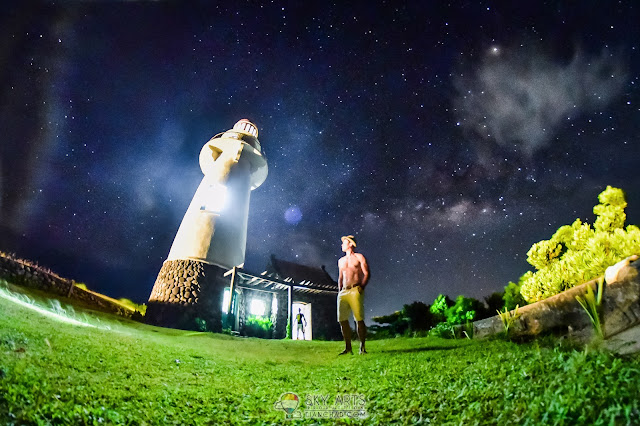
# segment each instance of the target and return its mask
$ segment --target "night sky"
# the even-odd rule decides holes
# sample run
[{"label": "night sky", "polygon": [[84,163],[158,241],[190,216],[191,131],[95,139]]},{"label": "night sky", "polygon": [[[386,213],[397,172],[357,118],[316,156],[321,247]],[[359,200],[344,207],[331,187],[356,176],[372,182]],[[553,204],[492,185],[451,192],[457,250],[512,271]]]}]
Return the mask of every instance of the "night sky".
[{"label": "night sky", "polygon": [[228,6],[180,2],[50,2],[4,5],[0,18],[0,250],[16,253],[106,294],[145,302],[202,175],[198,163],[199,150],[213,135],[231,128],[241,117],[254,121],[270,168],[266,182],[251,194],[246,269],[262,273],[270,256],[314,266],[324,265],[336,280],[341,235],[354,234],[373,271],[366,299],[367,317],[391,313],[416,300],[430,304],[439,293],[484,298],[529,270],[525,255],[531,245],[578,217],[592,224],[597,196],[608,184],[626,190],[628,223],[640,224],[640,5],[634,1],[588,1],[493,2],[495,1],[425,2],[227,2]]}]

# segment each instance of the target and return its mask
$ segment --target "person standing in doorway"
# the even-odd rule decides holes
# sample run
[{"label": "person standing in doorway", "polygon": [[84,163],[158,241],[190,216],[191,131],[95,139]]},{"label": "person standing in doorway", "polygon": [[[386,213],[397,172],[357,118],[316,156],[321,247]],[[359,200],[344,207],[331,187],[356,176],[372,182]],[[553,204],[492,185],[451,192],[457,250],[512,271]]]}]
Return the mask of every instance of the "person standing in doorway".
[{"label": "person standing in doorway", "polygon": [[342,246],[342,250],[345,254],[338,262],[339,273],[338,284],[339,293],[337,301],[338,313],[338,321],[340,325],[345,344],[345,350],[338,355],[352,354],[351,335],[351,328],[349,322],[349,316],[352,314],[357,324],[357,333],[360,340],[360,354],[366,354],[365,343],[367,330],[364,321],[364,290],[369,280],[370,272],[366,259],[362,254],[355,252],[356,245],[356,240],[353,235],[341,236]]},{"label": "person standing in doorway", "polygon": [[297,328],[296,339],[299,340],[300,332],[302,332],[303,338],[303,340],[306,340],[305,333],[305,329],[307,324],[306,319],[302,313],[300,307],[299,310],[298,314],[296,314],[296,318]]}]

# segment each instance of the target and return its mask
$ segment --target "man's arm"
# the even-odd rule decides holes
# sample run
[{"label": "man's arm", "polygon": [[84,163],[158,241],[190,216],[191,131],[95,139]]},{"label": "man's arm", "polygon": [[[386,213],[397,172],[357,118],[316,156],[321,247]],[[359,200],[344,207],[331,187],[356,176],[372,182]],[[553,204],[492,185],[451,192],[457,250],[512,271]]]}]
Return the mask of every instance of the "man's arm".
[{"label": "man's arm", "polygon": [[342,259],[339,259],[338,264],[339,271],[338,284],[338,288],[340,292],[342,288]]},{"label": "man's arm", "polygon": [[360,255],[360,263],[363,274],[363,277],[361,285],[364,288],[367,284],[370,277],[370,272],[366,258],[362,255]]}]

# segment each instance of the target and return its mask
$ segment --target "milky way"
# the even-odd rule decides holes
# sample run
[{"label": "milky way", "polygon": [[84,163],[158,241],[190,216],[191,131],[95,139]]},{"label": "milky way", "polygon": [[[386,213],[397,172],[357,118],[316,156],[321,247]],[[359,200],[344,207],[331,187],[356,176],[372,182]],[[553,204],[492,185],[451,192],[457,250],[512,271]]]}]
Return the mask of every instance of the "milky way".
[{"label": "milky way", "polygon": [[578,217],[591,223],[598,193],[611,184],[628,192],[628,223],[640,223],[640,58],[640,13],[632,0],[600,8],[571,2],[555,2],[553,7],[491,2],[453,6],[441,4],[352,3],[348,6],[279,4],[216,6],[153,2],[44,4],[7,6],[1,23],[3,73],[0,101],[3,141],[0,147],[0,249],[32,259],[106,294],[145,302],[200,178],[198,152],[207,139],[245,117],[256,123],[269,164],[269,177],[251,196],[246,268],[260,273],[271,256],[315,266],[324,265],[336,279],[341,235],[354,234],[373,271],[367,295],[367,316],[387,314],[417,299],[430,304],[439,293],[483,298],[529,270],[525,255],[530,246]]}]

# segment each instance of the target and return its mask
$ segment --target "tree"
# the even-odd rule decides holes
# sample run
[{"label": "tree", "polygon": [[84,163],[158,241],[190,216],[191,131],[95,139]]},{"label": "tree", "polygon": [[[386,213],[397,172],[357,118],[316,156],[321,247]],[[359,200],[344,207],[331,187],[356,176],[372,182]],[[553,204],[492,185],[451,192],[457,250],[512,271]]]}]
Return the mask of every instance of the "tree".
[{"label": "tree", "polygon": [[434,301],[430,308],[430,311],[433,315],[435,323],[446,321],[446,312],[448,308],[454,305],[454,303],[447,295],[439,294]]},{"label": "tree", "polygon": [[434,324],[433,315],[430,311],[430,307],[423,302],[415,301],[409,305],[404,305],[403,310],[405,317],[408,321],[409,329],[410,332],[417,331],[427,331]]},{"label": "tree", "polygon": [[484,309],[482,302],[473,298],[468,298],[461,295],[456,298],[455,304],[447,309],[445,313],[447,322],[452,325],[461,324],[472,321],[476,318],[476,313]]},{"label": "tree", "polygon": [[[504,297],[505,292],[495,292],[490,295],[485,297],[484,299],[487,306],[488,316],[492,316],[496,314],[496,311],[502,311],[505,304]],[[477,319],[482,319],[478,317]]]},{"label": "tree", "polygon": [[516,308],[516,306],[523,306],[527,304],[521,293],[521,289],[522,283],[533,273],[529,271],[521,277],[518,283],[510,282],[508,284],[504,289],[504,293],[502,297],[504,302],[503,308],[506,307],[510,311]]},{"label": "tree", "polygon": [[391,335],[402,334],[408,329],[409,325],[409,321],[405,316],[403,310],[397,311],[392,314],[383,316],[373,317],[373,321],[383,325],[388,323],[388,326],[384,327]]},{"label": "tree", "polygon": [[402,310],[397,311],[390,315],[374,317],[371,319],[380,324],[389,324],[382,329],[386,329],[392,334],[402,334],[406,332],[425,331],[429,330],[434,323],[433,315],[430,311],[430,306],[420,301],[415,301],[408,305],[404,305]]}]

